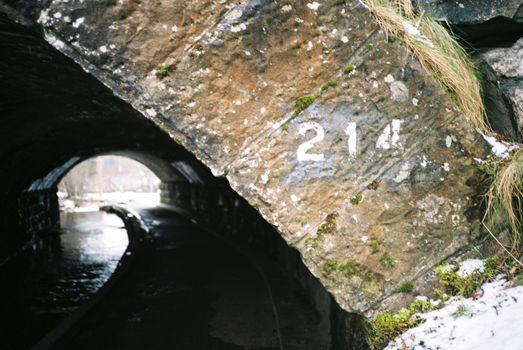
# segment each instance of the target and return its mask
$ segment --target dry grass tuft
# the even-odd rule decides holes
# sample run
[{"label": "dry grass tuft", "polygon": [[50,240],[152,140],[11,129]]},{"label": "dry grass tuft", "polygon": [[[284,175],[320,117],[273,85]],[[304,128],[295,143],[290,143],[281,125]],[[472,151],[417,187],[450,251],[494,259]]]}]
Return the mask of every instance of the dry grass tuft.
[{"label": "dry grass tuft", "polygon": [[[487,200],[487,207],[483,222],[484,226],[493,237],[512,258],[522,267],[523,263],[516,256],[521,255],[521,232],[522,228],[523,192],[523,149],[519,149],[513,156],[502,165],[497,172],[488,192],[486,196]],[[500,224],[504,225],[507,221],[512,234],[512,245],[509,249],[502,244],[492,232],[491,228]]]},{"label": "dry grass tuft", "polygon": [[485,117],[485,111],[481,91],[481,85],[476,75],[475,67],[470,57],[447,29],[426,14],[417,13],[410,0],[360,0],[374,15],[382,28],[388,35],[392,35],[400,39],[411,52],[415,55],[422,65],[439,83],[443,88],[447,90],[462,112],[469,117],[474,126],[483,134],[491,133]]},{"label": "dry grass tuft", "polygon": [[[448,30],[432,18],[424,13],[418,13],[412,4],[411,0],[358,0],[369,9],[387,35],[392,35],[399,39],[414,55],[428,73],[432,75],[449,94],[461,111],[470,118],[471,123],[483,134],[493,134],[487,121],[480,82],[476,75],[476,69],[470,57]],[[506,160],[502,160],[496,166],[496,172],[494,180],[486,196],[487,202],[487,208],[483,221],[484,226],[494,239],[516,263],[523,267],[523,263],[519,259],[523,254],[523,147]],[[511,246],[507,247],[501,243],[492,231],[494,227],[508,226],[512,234],[512,241]]]}]

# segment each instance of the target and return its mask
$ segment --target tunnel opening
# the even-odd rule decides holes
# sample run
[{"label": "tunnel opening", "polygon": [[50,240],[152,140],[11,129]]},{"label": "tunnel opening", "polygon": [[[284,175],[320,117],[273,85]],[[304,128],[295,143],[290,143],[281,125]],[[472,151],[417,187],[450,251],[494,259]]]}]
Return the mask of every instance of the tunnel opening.
[{"label": "tunnel opening", "polygon": [[[110,347],[113,342],[137,338],[141,341],[125,343],[128,348],[143,348],[159,341],[157,330],[168,331],[165,327],[154,327],[162,319],[169,328],[186,326],[186,320],[194,320],[186,333],[193,342],[202,339],[210,343],[178,343],[178,348],[190,349],[218,344],[222,349],[239,349],[247,346],[271,349],[365,349],[362,329],[363,317],[343,311],[315,276],[306,268],[298,251],[289,246],[272,225],[266,222],[254,208],[231,189],[226,179],[216,177],[187,150],[174,142],[162,128],[147,119],[71,60],[59,53],[36,33],[0,15],[0,50],[10,53],[0,58],[2,127],[0,141],[0,179],[1,187],[0,220],[3,230],[3,243],[0,247],[0,271],[3,288],[1,298],[6,315],[12,315],[10,327],[0,329],[1,341],[9,348],[71,348],[71,341],[76,340],[74,348]],[[148,167],[159,178],[160,206],[135,216],[126,208],[113,207],[123,219],[127,234],[133,231],[139,250],[128,251],[131,263],[125,263],[121,278],[79,317],[67,317],[47,335],[26,336],[33,331],[24,325],[27,320],[16,304],[10,304],[17,290],[27,288],[36,280],[17,266],[20,257],[28,257],[45,238],[54,243],[60,226],[59,183],[69,171],[86,159],[107,154],[130,158]],[[104,330],[94,331],[101,320],[112,319],[103,312],[120,308],[128,312]],[[261,340],[254,335],[260,313],[264,314],[266,336]],[[111,216],[97,212],[113,230],[123,230],[123,225]],[[193,294],[200,297],[189,310],[183,301]],[[173,295],[183,303],[161,303],[157,301]],[[243,297],[252,312],[236,307]],[[185,320],[172,317],[181,311],[190,316]],[[178,339],[166,338],[164,345],[175,344]],[[248,323],[241,338],[237,330]],[[173,276],[184,282],[173,285]]]},{"label": "tunnel opening", "polygon": [[495,47],[511,47],[516,41],[522,37],[523,33],[523,24],[513,19],[504,17],[495,17],[482,23],[472,24],[450,25],[446,24],[448,28],[452,30],[459,38],[465,47],[470,48],[475,48],[475,50],[483,50]]},{"label": "tunnel opening", "polygon": [[140,162],[124,156],[104,155],[85,160],[70,170],[59,182],[57,195],[61,212],[98,210],[100,206],[115,204],[139,206],[157,206],[160,202],[160,178],[151,170]]}]

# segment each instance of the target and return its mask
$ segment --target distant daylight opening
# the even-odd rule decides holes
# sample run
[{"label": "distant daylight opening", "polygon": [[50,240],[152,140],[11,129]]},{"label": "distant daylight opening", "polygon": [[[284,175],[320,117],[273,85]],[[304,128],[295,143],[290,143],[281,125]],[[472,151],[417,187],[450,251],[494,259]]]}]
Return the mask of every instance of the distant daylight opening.
[{"label": "distant daylight opening", "polygon": [[161,181],[148,167],[128,157],[117,155],[103,155],[87,159],[79,163],[66,173],[57,186],[59,214],[59,225],[54,229],[41,233],[30,248],[21,254],[2,270],[3,274],[18,274],[20,282],[9,284],[11,305],[7,311],[13,324],[13,329],[25,327],[27,334],[22,338],[17,331],[10,332],[3,338],[7,343],[7,348],[20,349],[30,348],[61,323],[66,321],[81,305],[89,301],[107,283],[126,254],[131,255],[128,230],[122,219],[109,209],[111,205],[133,209],[158,206],[160,200],[159,187]]},{"label": "distant daylight opening", "polygon": [[58,197],[61,211],[90,211],[97,210],[100,206],[116,204],[142,207],[147,206],[157,206],[160,202],[159,186],[161,181],[149,168],[139,162],[123,156],[106,155],[91,158],[82,162],[69,171],[58,185]]},{"label": "distant daylight opening", "polygon": [[[246,179],[230,184],[226,176],[215,176],[208,165],[220,169],[229,159],[218,157],[220,137],[201,139],[181,117],[170,119],[163,115],[164,107],[144,116],[96,78],[102,70],[90,69],[109,58],[109,52],[88,62],[87,71],[57,50],[44,39],[66,46],[68,38],[22,26],[3,15],[4,3],[14,4],[18,1],[0,1],[0,52],[7,53],[0,56],[0,107],[2,122],[0,142],[0,226],[3,230],[0,248],[0,314],[4,320],[0,329],[0,350],[37,349],[124,349],[128,350],[159,349],[199,350],[203,349],[332,350],[356,348],[360,316],[346,313],[304,263],[300,252],[288,244],[277,229],[263,218],[256,207],[261,197],[249,202],[238,194],[253,186]],[[105,19],[103,8],[94,3],[75,11],[72,21],[86,17],[85,28],[94,33],[101,29],[93,26],[89,12]],[[47,1],[22,1],[27,15],[46,12]],[[55,19],[68,17],[53,11]],[[241,173],[230,172],[234,180]],[[84,54],[75,50],[75,56]]]}]

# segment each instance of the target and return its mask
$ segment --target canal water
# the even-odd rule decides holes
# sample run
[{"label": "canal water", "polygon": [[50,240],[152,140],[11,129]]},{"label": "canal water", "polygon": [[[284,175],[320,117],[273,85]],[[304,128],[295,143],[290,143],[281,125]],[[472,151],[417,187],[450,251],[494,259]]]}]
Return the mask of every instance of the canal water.
[{"label": "canal water", "polygon": [[7,321],[0,329],[0,342],[3,349],[28,349],[90,298],[109,278],[114,271],[128,244],[127,234],[122,221],[117,216],[103,212],[93,211],[91,212],[61,212],[61,230],[39,241],[30,249],[0,268],[2,305],[1,310],[2,318]]}]

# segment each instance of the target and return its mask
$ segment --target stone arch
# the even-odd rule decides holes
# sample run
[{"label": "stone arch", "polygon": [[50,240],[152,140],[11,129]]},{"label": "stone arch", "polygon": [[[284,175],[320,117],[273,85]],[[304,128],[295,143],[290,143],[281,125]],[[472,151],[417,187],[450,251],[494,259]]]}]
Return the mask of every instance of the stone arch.
[{"label": "stone arch", "polygon": [[[0,195],[3,200],[0,204],[0,223],[11,231],[0,249],[0,262],[12,255],[31,239],[34,233],[52,226],[55,219],[49,213],[57,212],[52,198],[53,187],[68,170],[83,159],[100,154],[117,153],[128,155],[157,168],[159,172],[172,166],[173,172],[166,171],[165,178],[171,180],[164,190],[172,200],[186,203],[198,221],[213,227],[229,227],[233,222],[241,225],[242,231],[233,233],[235,239],[242,239],[259,245],[272,254],[296,276],[307,289],[315,303],[324,313],[325,327],[340,337],[339,343],[345,343],[347,334],[343,332],[352,322],[338,307],[323,286],[304,265],[299,252],[292,249],[260,215],[233,191],[225,179],[215,177],[207,167],[197,160],[192,153],[196,153],[212,167],[215,152],[228,152],[228,146],[202,152],[201,145],[215,136],[199,137],[199,133],[178,132],[182,119],[166,119],[153,109],[144,107],[145,99],[137,92],[123,90],[133,77],[129,77],[112,91],[70,59],[58,52],[30,29],[18,25],[0,16],[0,51],[10,53],[0,61],[0,72],[5,73],[0,88],[5,100],[2,130],[8,131],[0,139],[0,185]],[[136,111],[138,109],[155,115],[154,123]],[[215,174],[226,174],[219,169],[212,169]],[[244,188],[236,183],[235,188],[241,192]],[[125,96],[129,104],[116,96]],[[210,212],[217,217],[202,216]],[[111,70],[100,73],[111,75]],[[172,140],[177,139],[185,148]],[[174,192],[178,195],[174,198],[170,195]]]}]

